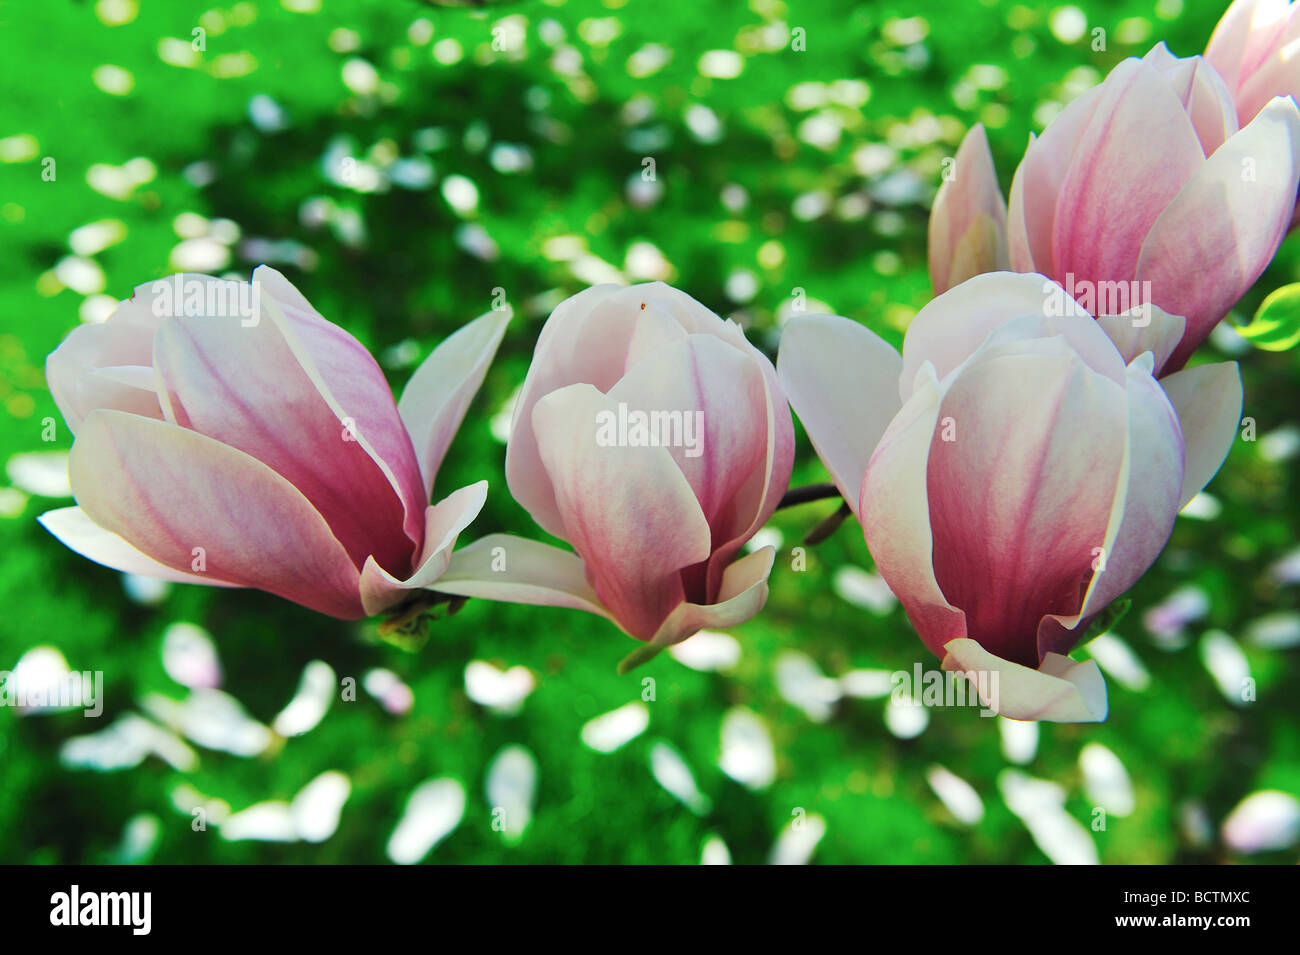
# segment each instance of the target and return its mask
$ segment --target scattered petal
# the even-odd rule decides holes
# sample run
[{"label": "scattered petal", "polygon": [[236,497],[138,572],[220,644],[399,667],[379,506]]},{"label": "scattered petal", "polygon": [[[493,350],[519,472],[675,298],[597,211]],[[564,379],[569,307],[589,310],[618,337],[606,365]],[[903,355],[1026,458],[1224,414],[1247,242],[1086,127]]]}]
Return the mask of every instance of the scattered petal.
[{"label": "scattered petal", "polygon": [[597,752],[606,753],[614,752],[641,734],[648,726],[650,718],[649,708],[641,701],[634,701],[588,721],[581,729],[581,738],[584,744]]}]

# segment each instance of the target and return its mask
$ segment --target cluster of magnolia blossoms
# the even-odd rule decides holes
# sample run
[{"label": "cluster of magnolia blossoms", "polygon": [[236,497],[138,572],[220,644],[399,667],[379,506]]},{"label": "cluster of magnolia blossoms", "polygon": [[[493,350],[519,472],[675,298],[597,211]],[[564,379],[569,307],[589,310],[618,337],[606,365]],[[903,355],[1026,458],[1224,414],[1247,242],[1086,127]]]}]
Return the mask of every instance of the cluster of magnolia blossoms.
[{"label": "cluster of magnolia blossoms", "polygon": [[1180,509],[1215,475],[1235,436],[1243,395],[1235,363],[1186,365],[1188,358],[1267,266],[1292,222],[1300,179],[1300,116],[1293,100],[1298,73],[1287,66],[1297,18],[1285,2],[1238,0],[1215,33],[1207,59],[1176,59],[1162,46],[1117,66],[1102,84],[1075,100],[1029,146],[1004,202],[983,129],[970,132],[931,211],[929,265],[937,297],[909,325],[901,354],[861,325],[837,316],[799,316],[786,324],[776,369],[734,324],[666,285],[591,288],[561,303],[544,326],[514,411],[505,463],[508,489],[542,529],[573,549],[496,533],[453,553],[457,538],[484,505],[486,481],[429,502],[437,470],[505,331],[505,314],[486,314],[450,336],[415,373],[398,403],[365,347],[320,316],[278,272],[259,268],[251,286],[193,275],[142,287],[102,325],[77,328],[47,360],[48,385],[75,436],[69,471],[78,506],[43,514],[42,523],[72,549],[115,569],[191,582],[259,588],[346,620],[403,607],[419,591],[580,609],[603,616],[644,646],[633,663],[706,627],[736,626],[762,610],[775,555],[771,546],[740,554],[782,501],[792,472],[792,405],[923,643],[953,672],[998,675],[991,706],[1013,719],[1102,720],[1107,696],[1097,665],[1067,657],[1097,619],[1159,556]]}]

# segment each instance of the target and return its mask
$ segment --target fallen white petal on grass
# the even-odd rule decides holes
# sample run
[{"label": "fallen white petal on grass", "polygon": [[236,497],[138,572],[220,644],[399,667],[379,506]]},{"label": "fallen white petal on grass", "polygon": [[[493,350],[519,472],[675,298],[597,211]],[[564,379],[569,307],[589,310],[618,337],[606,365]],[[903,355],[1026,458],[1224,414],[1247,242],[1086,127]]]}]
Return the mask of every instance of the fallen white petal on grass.
[{"label": "fallen white petal on grass", "polygon": [[741,659],[741,645],[736,639],[728,634],[716,631],[702,630],[688,639],[670,646],[668,652],[674,659],[692,669],[705,672],[727,671],[734,667]]},{"label": "fallen white petal on grass", "polygon": [[386,852],[389,859],[398,864],[414,864],[423,860],[433,848],[455,829],[462,820],[466,803],[465,789],[459,781],[449,778],[439,778],[426,781],[416,788],[408,799],[402,817],[387,843]]},{"label": "fallen white petal on grass", "polygon": [[710,835],[705,840],[702,846],[700,865],[730,865],[732,861],[730,851],[726,844],[720,836]]},{"label": "fallen white petal on grass", "polygon": [[1225,842],[1234,850],[1243,853],[1253,853],[1288,849],[1300,840],[1300,799],[1293,795],[1279,790],[1261,790],[1251,794],[1235,807],[1223,823],[1222,834]]},{"label": "fallen white petal on grass", "polygon": [[634,701],[590,720],[582,727],[580,735],[583,743],[597,752],[606,753],[614,752],[641,734],[648,727],[650,718],[649,708],[641,701]]},{"label": "fallen white petal on grass", "polygon": [[775,663],[775,676],[778,692],[786,701],[799,708],[813,722],[827,722],[841,696],[841,690],[838,681],[826,676],[812,658],[798,651],[782,651]]},{"label": "fallen white petal on grass", "polygon": [[818,845],[826,834],[826,824],[824,818],[816,814],[804,815],[801,809],[798,816],[782,828],[768,858],[768,865],[804,865],[809,863]]},{"label": "fallen white petal on grass", "polygon": [[984,806],[979,794],[971,784],[942,766],[935,764],[928,769],[926,775],[927,782],[948,811],[961,823],[972,826],[980,822],[984,815]]},{"label": "fallen white petal on grass", "polygon": [[847,602],[870,611],[878,615],[884,615],[892,611],[899,602],[882,576],[851,565],[845,565],[838,569],[832,579],[832,587],[836,594]]},{"label": "fallen white petal on grass", "polygon": [[1228,702],[1239,706],[1248,701],[1252,680],[1249,663],[1238,642],[1222,630],[1210,630],[1202,636],[1199,646],[1202,663],[1213,678],[1221,693]]},{"label": "fallen white petal on grass", "polygon": [[467,664],[464,673],[464,683],[466,694],[476,703],[500,715],[512,715],[518,712],[536,685],[534,675],[524,666],[515,666],[503,671],[488,661],[475,660]]},{"label": "fallen white petal on grass", "polygon": [[193,690],[187,699],[180,701],[155,693],[148,694],[140,702],[145,712],[169,728],[205,748],[244,757],[251,757],[261,754],[271,745],[273,734],[268,727],[251,718],[238,700],[221,690]]},{"label": "fallen white petal on grass", "polygon": [[334,769],[319,775],[302,788],[290,803],[290,811],[298,838],[307,842],[320,843],[331,837],[337,829],[342,809],[351,793],[351,782],[347,775]]},{"label": "fallen white petal on grass", "polygon": [[222,671],[215,646],[208,632],[200,626],[185,622],[178,622],[169,625],[163,633],[162,650],[162,660],[165,671],[176,682],[191,689],[214,689],[220,686],[222,679]]},{"label": "fallen white petal on grass", "polygon": [[1039,849],[1055,864],[1099,864],[1096,846],[1086,827],[1065,810],[1066,793],[1059,785],[1045,780],[1036,779],[1014,769],[1005,769],[998,776],[998,787],[1008,808],[1023,822]]},{"label": "fallen white petal on grass", "polygon": [[538,777],[538,767],[535,757],[523,745],[513,744],[502,748],[493,759],[487,771],[486,794],[492,813],[492,824],[507,842],[517,842],[531,822]]},{"label": "fallen white petal on grass", "polygon": [[1148,688],[1151,679],[1149,671],[1128,643],[1115,634],[1108,633],[1097,637],[1087,645],[1088,652],[1106,674],[1128,689],[1139,692]]},{"label": "fallen white petal on grass", "polygon": [[1122,817],[1130,815],[1135,807],[1135,797],[1130,777],[1122,762],[1111,750],[1100,743],[1090,742],[1084,746],[1080,753],[1079,761],[1085,795],[1095,807],[1103,809],[1109,814]]},{"label": "fallen white petal on grass", "polygon": [[286,738],[305,734],[316,727],[326,714],[338,689],[338,681],[333,668],[323,661],[315,660],[305,666],[293,698],[273,721],[272,726],[276,733]]},{"label": "fallen white petal on grass", "polygon": [[1020,765],[1025,765],[1033,761],[1036,755],[1039,741],[1039,727],[1037,722],[1013,720],[999,716],[997,720],[1000,732],[1001,748],[1004,756],[1008,761]]},{"label": "fallen white petal on grass", "polygon": [[776,775],[776,758],[770,733],[761,718],[749,708],[737,706],[728,710],[723,719],[721,729],[721,744],[718,766],[726,775],[750,789],[761,790],[771,785]]},{"label": "fallen white petal on grass", "polygon": [[671,744],[661,741],[655,743],[650,752],[650,760],[652,773],[656,781],[666,790],[697,815],[706,815],[711,807],[711,801],[698,788],[694,775],[682,756]]},{"label": "fallen white petal on grass", "polygon": [[12,485],[29,494],[49,498],[66,498],[72,496],[68,473],[68,451],[35,451],[15,454],[6,461],[6,474]]}]

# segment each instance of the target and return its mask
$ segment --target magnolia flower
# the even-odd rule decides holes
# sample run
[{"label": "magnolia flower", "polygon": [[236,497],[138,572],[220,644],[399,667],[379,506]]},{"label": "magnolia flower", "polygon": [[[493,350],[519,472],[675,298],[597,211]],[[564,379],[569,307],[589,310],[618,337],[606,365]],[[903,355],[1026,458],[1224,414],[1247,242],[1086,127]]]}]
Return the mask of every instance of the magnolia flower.
[{"label": "magnolia flower", "polygon": [[1006,203],[999,188],[986,134],[982,124],[976,124],[964,138],[935,198],[929,222],[928,251],[930,273],[935,294],[939,294],[975,275],[1009,268],[1006,241]]},{"label": "magnolia flower", "polygon": [[922,639],[950,672],[996,674],[996,698],[984,702],[1009,718],[1081,721],[1105,719],[1105,686],[1094,662],[1075,663],[1066,656],[1098,615],[1154,562],[1170,534],[1177,512],[1213,477],[1230,446],[1239,417],[1242,392],[1235,363],[1199,365],[1155,381],[1153,352],[1144,351],[1128,362],[1100,326],[1077,304],[1058,315],[1043,276],[1001,272],[981,275],[936,298],[918,313],[906,333],[902,356],[862,325],[836,316],[800,316],[786,325],[778,365],[781,381],[822,460],[862,525],[871,555]]},{"label": "magnolia flower", "polygon": [[1205,57],[1223,78],[1232,96],[1240,123],[1250,122],[1275,96],[1294,96],[1300,92],[1300,75],[1295,62],[1300,34],[1300,7],[1287,0],[1235,0],[1218,23],[1206,49]]},{"label": "magnolia flower", "polygon": [[[1161,326],[1182,324],[1174,349],[1164,357],[1155,352],[1157,376],[1177,370],[1260,275],[1273,256],[1292,219],[1300,175],[1300,114],[1291,99],[1267,101],[1241,130],[1230,91],[1216,71],[1200,57],[1176,58],[1160,43],[1145,58],[1124,60],[1101,83],[1072,101],[1029,146],[1012,182],[1006,218],[1007,260],[1014,271],[1047,275],[1098,318],[1131,315],[1142,305],[1158,306]],[[983,130],[973,129],[959,151],[952,180],[939,191],[931,219],[931,271],[936,293],[1005,259],[996,242],[1001,202]],[[1143,345],[1148,313],[1127,331],[1128,345]]]},{"label": "magnolia flower", "polygon": [[631,636],[656,648],[682,641],[700,629],[732,626],[753,617],[763,606],[775,550],[765,546],[733,562],[740,549],[769,518],[787,488],[792,468],[793,434],[790,412],[771,363],[747,341],[735,322],[725,321],[685,294],[660,283],[625,287],[597,285],[561,303],[546,322],[514,411],[506,457],[506,476],[513,496],[545,531],[571,544],[576,553],[508,535],[492,535],[457,553],[437,589],[454,594],[582,609],[605,616]]},{"label": "magnolia flower", "polygon": [[507,315],[487,314],[452,334],[414,373],[398,405],[374,359],[352,335],[322,318],[281,274],[263,265],[249,284],[187,274],[140,286],[103,324],[75,328],[46,360],[50,391],[75,437],[68,466],[77,506],[45,513],[39,521],[68,547],[109,568],[176,581],[262,589],[338,618],[353,619],[383,611],[438,580],[458,535],[478,513],[485,501],[486,481],[456,490],[432,507],[427,504],[438,467],[503,335]]},{"label": "magnolia flower", "polygon": [[[1218,24],[1206,49],[1205,57],[1223,77],[1232,96],[1240,124],[1250,123],[1276,96],[1286,96],[1295,101],[1300,92],[1300,67],[1296,58],[1300,50],[1300,7],[1287,0],[1235,0]],[[1298,216],[1292,219],[1292,228],[1300,221]]]}]

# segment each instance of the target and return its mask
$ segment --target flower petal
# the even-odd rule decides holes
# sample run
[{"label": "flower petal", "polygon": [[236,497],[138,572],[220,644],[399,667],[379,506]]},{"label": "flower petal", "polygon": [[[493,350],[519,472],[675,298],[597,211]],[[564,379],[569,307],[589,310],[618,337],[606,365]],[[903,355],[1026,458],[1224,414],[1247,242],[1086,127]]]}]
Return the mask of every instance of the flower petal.
[{"label": "flower petal", "polygon": [[45,369],[47,385],[70,431],[75,435],[86,415],[97,408],[112,408],[157,418],[163,417],[152,375],[152,355],[155,328],[120,321],[114,324],[82,325],[72,330],[46,360]]},{"label": "flower petal", "polygon": [[926,645],[938,655],[951,639],[966,636],[964,613],[949,603],[936,581],[932,562],[933,540],[926,486],[927,462],[938,416],[941,394],[931,366],[926,365],[921,383],[887,428],[870,459],[861,488],[858,514],[867,544],[878,569],[905,608],[908,617]]},{"label": "flower petal", "polygon": [[[1011,269],[1017,272],[1049,272],[1053,267],[1052,240],[1057,198],[1075,157],[1078,143],[1091,121],[1103,92],[1103,85],[1098,85],[1084,92],[1068,104],[1048,125],[1041,136],[1031,139],[1025,154],[1013,177],[1008,210],[1008,241]],[[1116,71],[1133,69],[1122,62]]]},{"label": "flower petal", "polygon": [[363,616],[358,589],[358,571],[319,513],[288,481],[251,456],[198,433],[164,422],[111,410],[99,410],[88,416],[70,454],[69,473],[76,499],[92,521],[171,569],[188,573],[201,552],[208,574],[218,581],[265,590],[331,616],[352,620]]},{"label": "flower petal", "polygon": [[1239,90],[1244,80],[1262,65],[1275,40],[1287,26],[1289,0],[1234,0],[1215,28],[1206,49],[1206,55],[1231,89]]},{"label": "flower petal", "polygon": [[900,391],[905,401],[910,394],[921,365],[929,361],[941,381],[967,360],[992,336],[1004,341],[1016,338],[1065,336],[1091,366],[1120,383],[1124,377],[1123,363],[1095,322],[1061,286],[1042,275],[1000,272],[980,275],[939,296],[922,308],[910,323],[904,341]]},{"label": "flower petal", "polygon": [[417,560],[415,571],[403,581],[383,570],[373,558],[369,558],[363,568],[360,583],[362,605],[368,616],[378,614],[404,599],[411,590],[432,588],[448,565],[457,537],[479,514],[486,500],[488,481],[480,481],[453,492],[437,504],[427,508],[423,552]]},{"label": "flower petal", "polygon": [[575,554],[550,545],[507,534],[492,534],[454,552],[446,569],[438,581],[437,589],[444,593],[513,603],[563,607],[582,610],[608,618],[609,614],[588,581],[582,560]]},{"label": "flower petal", "polygon": [[586,565],[587,572],[604,605],[631,636],[649,640],[684,595],[680,571],[708,559],[712,550],[709,526],[687,480],[665,447],[601,446],[597,441],[601,412],[617,416],[617,403],[586,383],[555,390],[537,402],[532,416],[538,449],[552,486],[564,533]]},{"label": "flower petal", "polygon": [[932,526],[934,576],[948,601],[964,610],[968,634],[993,653],[1032,666],[1038,665],[1037,630],[1044,613],[1076,613],[1109,522],[1124,454],[1124,443],[1113,436],[1125,434],[1126,408],[1123,388],[1090,368],[1060,339],[1056,355],[1042,350],[1054,340],[1038,340],[1029,354],[1002,353],[967,365],[950,385],[939,410],[939,427],[930,446],[926,485]]},{"label": "flower petal", "polygon": [[165,387],[165,401],[171,420],[262,461],[306,496],[347,550],[359,570],[372,554],[386,569],[406,574],[423,530],[423,502],[419,511],[419,524],[401,534],[407,515],[386,467],[366,442],[370,432],[397,431],[383,439],[388,443],[406,442],[414,485],[409,489],[413,502],[423,495],[413,451],[381,373],[366,350],[339,328],[330,333],[341,352],[328,360],[341,376],[344,362],[353,365],[347,412],[320,390],[324,382],[302,363],[311,361],[301,346],[289,342],[288,322],[273,295],[260,295],[259,321],[249,326],[239,315],[180,316],[166,321],[156,334],[154,361]]},{"label": "flower petal", "polygon": [[958,639],[946,644],[942,668],[952,672],[997,675],[996,683],[986,676],[971,682],[978,688],[982,681],[996,699],[982,699],[987,707],[1010,719],[1058,722],[1103,722],[1109,713],[1105,683],[1095,661],[1078,662],[1057,654],[1047,654],[1039,668],[1033,669],[1001,658],[987,651],[973,639]]},{"label": "flower petal", "polygon": [[775,559],[775,548],[765,546],[728,565],[723,574],[717,601],[706,605],[684,602],[676,607],[649,642],[652,646],[664,646],[681,642],[703,629],[723,629],[736,626],[749,620],[760,612],[768,597],[768,578]]},{"label": "flower petal", "polygon": [[1040,622],[1038,645],[1040,655],[1048,652],[1069,653],[1082,635],[1081,627],[1132,586],[1154,562],[1169,539],[1178,511],[1184,471],[1184,446],[1177,416],[1159,383],[1151,376],[1151,357],[1146,353],[1128,366],[1127,394],[1127,449],[1100,555],[1093,561],[1094,573],[1077,614],[1049,615]]},{"label": "flower petal", "polygon": [[411,376],[398,403],[398,410],[416,448],[424,483],[426,497],[432,493],[436,474],[443,457],[483,379],[503,336],[511,315],[508,310],[483,315],[459,329],[435,348]]},{"label": "flower petal", "polygon": [[1186,460],[1179,507],[1184,507],[1216,474],[1229,452],[1241,420],[1242,388],[1239,371],[1235,361],[1194,366],[1164,377],[1160,382],[1179,420],[1186,449]]},{"label": "flower petal", "polygon": [[639,294],[614,284],[591,287],[560,303],[547,320],[539,336],[532,361],[515,405],[505,464],[507,481],[511,494],[546,532],[563,537],[563,526],[549,478],[540,456],[532,421],[533,408],[544,395],[568,385],[586,382],[604,393],[624,375],[626,355],[641,311],[632,300]]},{"label": "flower petal", "polygon": [[830,315],[809,315],[789,319],[782,331],[777,368],[781,383],[812,444],[846,502],[857,515],[862,482],[874,448],[900,406],[897,384],[903,360],[896,350],[870,330],[851,319]]},{"label": "flower petal", "polygon": [[929,267],[933,287],[936,295],[977,274],[1007,269],[1008,264],[1005,235],[1006,221],[1006,205],[999,186],[984,126],[977,123],[966,135],[958,149],[952,169],[952,177],[942,184],[932,205],[928,233]]},{"label": "flower petal", "polygon": [[[1118,66],[1102,85],[1103,94],[1090,124],[1077,145],[1077,160],[1066,176],[1057,199],[1053,229],[1052,274],[1059,279],[1072,273],[1076,282],[1128,281],[1134,277],[1144,241],[1159,216],[1204,163],[1204,154],[1195,130],[1169,82],[1154,68],[1140,61],[1130,70]],[[1157,302],[1177,313],[1157,296]]]},{"label": "flower petal", "polygon": [[1125,363],[1131,362],[1144,352],[1150,351],[1153,355],[1155,371],[1157,375],[1180,342],[1186,328],[1186,321],[1182,316],[1172,315],[1152,304],[1130,309],[1118,315],[1098,317],[1098,323],[1118,349]]},{"label": "flower petal", "polygon": [[235,586],[208,575],[186,573],[157,562],[136,548],[118,535],[95,524],[80,506],[72,506],[45,512],[37,519],[41,525],[69,549],[94,562],[120,572],[184,583],[192,583],[211,586]]},{"label": "flower petal", "polygon": [[1199,56],[1178,58],[1171,53],[1165,43],[1160,42],[1143,59],[1145,63],[1154,67],[1172,86],[1193,124],[1205,156],[1210,155],[1239,128],[1231,91],[1209,62]]},{"label": "flower petal", "polygon": [[1266,107],[1254,120],[1215,152],[1156,220],[1141,249],[1136,278],[1151,285],[1151,299],[1168,312],[1187,317],[1187,329],[1183,340],[1164,368],[1178,371],[1213,328],[1263,272],[1289,227],[1300,182],[1300,114],[1292,100],[1279,98]]},{"label": "flower petal", "polygon": [[253,281],[271,293],[274,307],[267,310],[271,321],[276,323],[302,369],[338,419],[347,425],[351,438],[362,447],[386,477],[394,493],[400,497],[404,512],[403,526],[410,540],[418,546],[430,492],[423,482],[418,459],[383,372],[365,346],[343,328],[324,319],[280,272],[263,265],[254,270]]}]

